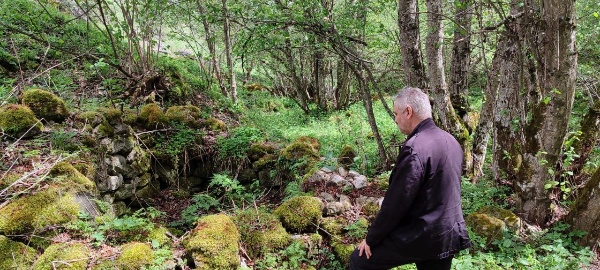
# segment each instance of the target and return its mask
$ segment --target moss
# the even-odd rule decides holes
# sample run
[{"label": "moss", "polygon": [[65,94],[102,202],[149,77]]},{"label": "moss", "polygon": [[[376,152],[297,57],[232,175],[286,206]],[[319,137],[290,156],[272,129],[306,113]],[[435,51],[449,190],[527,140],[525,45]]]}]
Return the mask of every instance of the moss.
[{"label": "moss", "polygon": [[182,106],[173,106],[168,108],[165,114],[168,121],[175,121],[186,125],[192,127],[200,127],[201,111],[198,107],[191,105],[186,105]]},{"label": "moss", "polygon": [[260,159],[266,155],[269,154],[273,155],[277,153],[278,149],[277,145],[274,144],[269,142],[261,142],[257,143],[253,143],[250,147],[247,153],[247,155],[251,162],[254,162]]},{"label": "moss", "polygon": [[252,164],[253,169],[257,170],[261,170],[267,168],[274,168],[277,162],[278,158],[276,155],[270,154],[266,154],[266,155],[256,161]]},{"label": "moss", "polygon": [[319,198],[308,196],[299,196],[287,200],[274,211],[275,215],[279,216],[285,228],[295,232],[314,232],[321,219],[322,215],[323,204]]},{"label": "moss", "polygon": [[517,215],[510,211],[496,206],[488,206],[480,208],[477,212],[478,213],[486,214],[490,216],[501,220],[510,228],[514,230],[519,229],[521,223],[520,219]]},{"label": "moss", "polygon": [[[33,266],[33,270],[69,269],[75,270],[76,269],[86,269],[90,256],[90,251],[86,245],[79,243],[60,243],[56,244],[50,245],[38,259]],[[53,262],[68,262],[68,264],[55,263],[53,267]]]},{"label": "moss", "polygon": [[106,122],[100,124],[97,129],[98,136],[101,138],[108,137],[112,137],[115,135],[115,131],[114,127],[113,127]]},{"label": "moss", "polygon": [[122,113],[119,109],[113,108],[105,108],[100,110],[105,120],[108,124],[108,125],[113,126],[122,122]]},{"label": "moss", "polygon": [[221,214],[211,215],[201,217],[197,222],[197,226],[183,243],[187,251],[191,253],[198,269],[235,269],[239,264],[239,255],[238,257],[240,235],[234,223],[227,215]]},{"label": "moss", "polygon": [[32,195],[21,197],[0,209],[0,226],[0,232],[7,234],[19,234],[38,230],[51,225],[63,224],[76,219],[79,212],[79,205],[76,203],[74,194],[67,193],[62,195],[56,190],[45,190]]},{"label": "moss", "polygon": [[87,162],[83,161],[80,161],[74,164],[73,163],[73,167],[82,174],[89,179],[93,178],[95,174],[95,169],[93,165]]},{"label": "moss", "polygon": [[215,117],[210,117],[203,122],[203,127],[207,128],[208,130],[217,131],[226,131],[227,129],[225,122],[219,119],[213,118]]},{"label": "moss", "polygon": [[119,269],[141,269],[144,267],[151,265],[154,259],[154,253],[150,245],[146,243],[133,242],[124,245],[120,248],[122,252],[117,259],[116,264]]},{"label": "moss", "polygon": [[16,173],[8,172],[6,175],[0,176],[0,190],[6,188],[12,184],[16,181],[20,179],[22,176]]},{"label": "moss", "polygon": [[336,241],[332,242],[332,247],[335,255],[337,259],[345,265],[349,265],[349,262],[350,256],[355,249],[355,246],[351,244],[346,244]]},{"label": "moss", "polygon": [[55,165],[51,170],[49,174],[51,177],[55,177],[58,181],[57,182],[61,190],[67,190],[73,192],[77,192],[84,191],[88,192],[95,193],[96,188],[95,183],[88,178],[80,172],[71,164],[63,161]]},{"label": "moss", "polygon": [[68,110],[65,105],[64,101],[54,94],[50,92],[44,90],[38,89],[31,89],[24,92],[22,96],[22,104],[28,106],[34,113],[38,118],[42,118],[48,120],[57,122],[61,122],[65,120],[69,114]]},{"label": "moss", "polygon": [[286,232],[281,223],[276,216],[261,209],[249,209],[247,210],[237,212],[234,218],[234,222],[238,227],[240,229],[242,242],[245,244],[247,251],[251,258],[257,257],[265,253],[274,251],[285,248],[290,243],[291,239],[290,235]]},{"label": "moss", "polygon": [[85,124],[89,124],[93,126],[97,126],[98,125],[104,121],[104,117],[103,116],[100,112],[94,111],[87,111],[76,115],[75,118],[76,121],[81,122]]},{"label": "moss", "polygon": [[168,121],[167,117],[162,110],[158,104],[154,103],[150,103],[145,105],[141,107],[139,116],[138,117],[138,122],[147,128],[155,128],[162,125],[166,124]]},{"label": "moss", "polygon": [[162,226],[159,226],[151,231],[148,236],[148,240],[152,241],[156,241],[159,245],[160,246],[169,245],[169,247],[172,243],[171,238],[170,239],[168,235],[169,231],[168,229]]},{"label": "moss", "polygon": [[325,231],[326,234],[337,235],[342,235],[342,233],[344,229],[347,225],[347,223],[346,219],[340,216],[341,217],[326,217],[321,220],[321,224],[320,225],[321,229]]},{"label": "moss", "polygon": [[9,135],[18,138],[22,136],[25,138],[29,138],[38,134],[43,130],[43,126],[39,120],[35,116],[33,112],[27,106],[11,104],[1,107],[0,108],[0,128]]},{"label": "moss", "polygon": [[99,259],[96,264],[91,267],[92,270],[113,270],[118,269],[115,261],[110,259]]},{"label": "moss", "polygon": [[282,151],[282,155],[288,160],[304,158],[315,159],[319,159],[319,153],[318,153],[320,146],[319,142],[315,139],[310,137],[302,136],[289,145]]},{"label": "moss", "polygon": [[32,248],[22,243],[13,241],[2,235],[0,235],[0,269],[17,269],[22,270],[29,269],[31,265],[35,262],[36,258],[36,251]]},{"label": "moss", "polygon": [[349,145],[344,145],[341,150],[340,154],[338,157],[338,163],[345,168],[347,168],[354,163],[354,159],[357,155],[355,150],[354,149],[354,148]]},{"label": "moss", "polygon": [[506,230],[506,226],[504,222],[498,218],[492,217],[486,214],[480,213],[474,213],[467,216],[465,220],[466,223],[476,235],[480,236],[486,239],[487,243],[491,243],[495,240],[499,240],[502,239],[504,231]]},{"label": "moss", "polygon": [[373,217],[377,214],[380,209],[380,207],[377,203],[373,202],[368,202],[363,206],[362,210],[365,215],[369,217]]}]

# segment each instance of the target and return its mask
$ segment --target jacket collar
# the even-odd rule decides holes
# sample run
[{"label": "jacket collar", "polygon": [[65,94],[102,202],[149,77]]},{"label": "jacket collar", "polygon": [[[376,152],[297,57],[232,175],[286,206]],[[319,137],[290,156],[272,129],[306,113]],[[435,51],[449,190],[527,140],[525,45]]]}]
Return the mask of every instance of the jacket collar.
[{"label": "jacket collar", "polygon": [[435,127],[436,126],[432,118],[427,118],[419,123],[409,135],[406,139],[405,142],[421,131],[427,129],[431,127]]}]

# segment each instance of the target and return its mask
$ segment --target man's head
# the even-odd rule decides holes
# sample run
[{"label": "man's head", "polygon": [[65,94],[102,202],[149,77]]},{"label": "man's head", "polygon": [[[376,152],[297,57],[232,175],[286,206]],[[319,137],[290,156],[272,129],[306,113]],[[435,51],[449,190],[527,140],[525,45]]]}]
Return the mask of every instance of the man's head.
[{"label": "man's head", "polygon": [[394,107],[395,121],[402,133],[408,136],[420,122],[428,118],[432,118],[432,109],[429,101],[429,97],[418,88],[406,87],[400,91],[394,100]]}]

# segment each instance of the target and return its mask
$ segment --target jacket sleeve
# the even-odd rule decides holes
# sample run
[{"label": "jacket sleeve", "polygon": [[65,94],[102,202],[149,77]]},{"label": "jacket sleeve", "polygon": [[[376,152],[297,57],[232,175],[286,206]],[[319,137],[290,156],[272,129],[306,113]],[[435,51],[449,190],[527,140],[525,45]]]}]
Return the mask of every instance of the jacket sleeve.
[{"label": "jacket sleeve", "polygon": [[392,174],[390,177],[388,190],[387,190],[380,210],[368,231],[366,239],[367,244],[372,247],[377,245],[401,223],[412,204],[420,188],[423,177],[423,169],[420,161],[417,155],[413,153],[412,148],[404,146],[401,151]]}]

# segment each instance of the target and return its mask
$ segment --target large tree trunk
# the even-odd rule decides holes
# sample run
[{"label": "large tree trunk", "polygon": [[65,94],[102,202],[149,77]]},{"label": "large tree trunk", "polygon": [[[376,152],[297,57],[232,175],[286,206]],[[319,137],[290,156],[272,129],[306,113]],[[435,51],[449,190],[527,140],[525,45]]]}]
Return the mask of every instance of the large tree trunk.
[{"label": "large tree trunk", "polygon": [[[574,96],[576,59],[575,45],[574,1],[546,0],[539,5],[537,1],[527,0],[523,6],[513,0],[511,14],[523,12],[523,16],[507,24],[508,30],[519,36],[517,42],[507,43],[506,48],[498,48],[510,54],[505,56],[516,61],[505,61],[506,73],[501,72],[501,85],[506,86],[506,91],[500,90],[495,122],[498,143],[494,150],[495,160],[513,183],[517,198],[517,209],[526,220],[542,225],[546,224],[550,216],[550,200],[545,188],[546,181],[554,179],[553,169],[556,168],[565,136]],[[505,35],[504,38],[514,39],[512,35]]]},{"label": "large tree trunk", "polygon": [[406,86],[417,87],[423,89],[427,89],[428,87],[427,79],[425,75],[425,67],[423,63],[423,58],[420,47],[421,46],[419,28],[418,9],[417,0],[398,0],[398,24],[400,32],[400,44],[403,62],[403,68],[406,75],[405,82]]},{"label": "large tree trunk", "polygon": [[230,27],[229,12],[227,4],[227,0],[222,0],[223,24],[224,35],[226,58],[229,75],[229,84],[230,88],[229,95],[234,103],[237,103],[237,86],[234,65],[232,57],[232,53],[230,31]]}]

